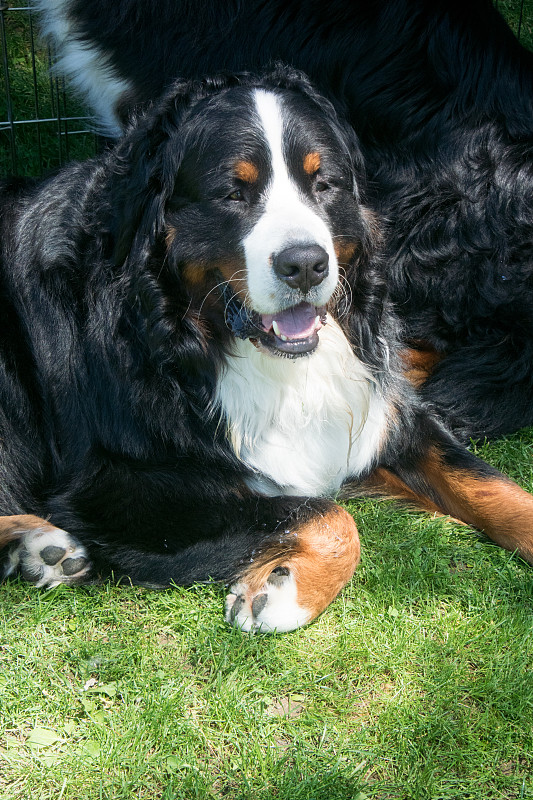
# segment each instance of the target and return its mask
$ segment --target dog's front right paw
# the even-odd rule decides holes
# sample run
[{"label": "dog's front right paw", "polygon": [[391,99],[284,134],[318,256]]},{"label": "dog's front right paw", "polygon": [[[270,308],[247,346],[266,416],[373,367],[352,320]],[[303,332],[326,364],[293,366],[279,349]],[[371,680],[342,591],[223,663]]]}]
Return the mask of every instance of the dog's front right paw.
[{"label": "dog's front right paw", "polygon": [[4,577],[19,572],[25,580],[40,588],[50,588],[61,583],[71,584],[84,582],[89,576],[91,565],[85,549],[73,536],[43,520],[26,530],[16,529],[13,518],[5,517],[14,528],[12,536],[16,535],[18,543],[11,546],[4,568]]}]

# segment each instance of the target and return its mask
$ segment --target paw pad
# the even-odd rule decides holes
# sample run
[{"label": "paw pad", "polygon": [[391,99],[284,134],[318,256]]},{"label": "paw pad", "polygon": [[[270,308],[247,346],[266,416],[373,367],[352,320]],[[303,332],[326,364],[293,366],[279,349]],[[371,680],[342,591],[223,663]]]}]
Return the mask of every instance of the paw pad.
[{"label": "paw pad", "polygon": [[52,545],[49,545],[39,552],[40,557],[45,564],[50,566],[54,566],[66,555],[66,551],[64,548]]},{"label": "paw pad", "polygon": [[302,607],[298,602],[298,593],[296,580],[288,567],[277,567],[270,574],[265,584],[256,593],[250,590],[245,577],[240,582],[233,585],[226,599],[226,621],[246,632],[286,632],[306,624],[313,616],[311,610]]},{"label": "paw pad", "polygon": [[26,532],[22,538],[20,546],[11,554],[11,564],[18,567],[23,578],[38,587],[52,587],[61,583],[80,583],[87,577],[91,566],[84,547],[73,537],[61,529],[50,526],[44,529],[33,529]]}]

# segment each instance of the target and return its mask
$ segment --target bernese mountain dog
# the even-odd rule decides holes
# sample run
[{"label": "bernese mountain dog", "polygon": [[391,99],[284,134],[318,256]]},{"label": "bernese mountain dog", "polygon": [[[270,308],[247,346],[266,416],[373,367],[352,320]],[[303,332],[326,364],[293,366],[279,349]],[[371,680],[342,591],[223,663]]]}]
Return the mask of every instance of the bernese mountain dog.
[{"label": "bernese mountain dog", "polygon": [[156,98],[175,77],[192,78],[222,70],[259,70],[277,59],[303,70],[348,119],[359,136],[370,177],[367,202],[386,219],[387,274],[391,295],[404,322],[404,339],[412,348],[408,361],[423,396],[462,441],[503,434],[533,423],[533,56],[521,47],[490,0],[328,0],[204,0],[200,3],[176,0],[36,0],[43,13],[43,26],[61,55],[59,68],[84,92],[108,132],[118,133],[132,106]]},{"label": "bernese mountain dog", "polygon": [[324,609],[351,577],[359,561],[359,540],[354,520],[335,500],[377,493],[460,518],[533,564],[533,497],[478,459],[450,435],[417,398],[404,374],[398,322],[387,295],[386,268],[379,255],[379,224],[362,203],[365,191],[363,163],[353,129],[338,119],[332,107],[299,73],[280,68],[268,75],[237,74],[179,83],[156,105],[137,118],[115,148],[86,163],[74,164],[39,183],[5,183],[0,195],[1,301],[0,378],[0,537],[3,577],[17,572],[41,588],[111,577],[156,586],[214,580],[229,584],[226,619],[245,630],[286,631],[307,623]]}]

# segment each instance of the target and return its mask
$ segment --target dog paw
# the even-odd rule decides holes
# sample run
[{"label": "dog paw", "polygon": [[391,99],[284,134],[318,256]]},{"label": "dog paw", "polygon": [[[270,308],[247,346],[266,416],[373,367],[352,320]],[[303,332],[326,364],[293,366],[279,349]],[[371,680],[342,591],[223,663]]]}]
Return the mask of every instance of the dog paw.
[{"label": "dog paw", "polygon": [[256,591],[251,591],[245,581],[232,585],[226,599],[225,617],[228,622],[246,632],[288,632],[306,624],[313,616],[311,611],[300,606],[298,602],[298,591],[294,576],[287,567],[277,567],[269,576],[266,582]]},{"label": "dog paw", "polygon": [[61,529],[49,525],[45,528],[38,528],[25,532],[18,547],[10,553],[10,573],[18,569],[25,580],[40,588],[44,587],[50,588],[61,583],[69,584],[80,583],[87,577],[91,567],[85,548],[72,536]]}]

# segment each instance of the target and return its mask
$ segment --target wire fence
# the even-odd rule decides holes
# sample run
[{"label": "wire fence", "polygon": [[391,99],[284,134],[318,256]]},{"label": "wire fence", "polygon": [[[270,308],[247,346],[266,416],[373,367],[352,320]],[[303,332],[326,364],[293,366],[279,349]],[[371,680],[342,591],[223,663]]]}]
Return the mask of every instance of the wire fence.
[{"label": "wire fence", "polygon": [[89,113],[67,90],[63,79],[54,75],[55,54],[39,39],[37,14],[30,5],[21,5],[0,0],[0,39],[1,55],[0,78],[0,174],[27,175],[40,175],[74,158],[85,158],[97,152],[99,144]]},{"label": "wire fence", "polygon": [[[0,0],[0,175],[40,175],[70,160],[86,158],[98,151],[101,141],[94,131],[91,117],[88,112],[68,91],[62,78],[53,75],[54,53],[39,40],[37,15],[30,5],[18,5],[15,0]],[[511,27],[526,46],[533,47],[533,0],[495,0],[495,4],[507,19]]]}]

